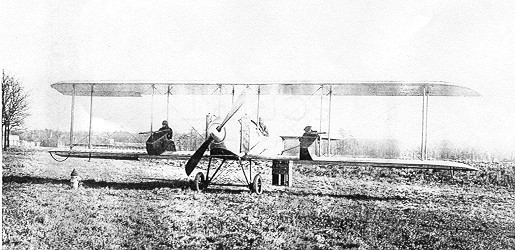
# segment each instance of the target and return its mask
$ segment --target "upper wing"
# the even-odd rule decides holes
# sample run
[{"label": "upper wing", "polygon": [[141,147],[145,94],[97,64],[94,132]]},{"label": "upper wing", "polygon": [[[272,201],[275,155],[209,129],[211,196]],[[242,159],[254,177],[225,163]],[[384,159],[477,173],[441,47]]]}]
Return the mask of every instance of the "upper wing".
[{"label": "upper wing", "polygon": [[318,158],[314,160],[300,160],[295,156],[284,156],[280,155],[276,156],[248,155],[247,157],[252,159],[273,160],[287,160],[305,164],[336,164],[342,166],[364,166],[375,167],[398,168],[430,169],[456,170],[469,171],[477,171],[478,169],[472,166],[465,164],[451,161],[415,160],[388,159],[366,158],[329,157],[325,158],[325,157]]},{"label": "upper wing", "polygon": [[216,94],[229,95],[233,93],[235,88],[252,88],[262,95],[311,95],[323,90],[325,95],[329,90],[333,95],[342,96],[424,96],[424,89],[430,96],[480,96],[477,92],[466,87],[450,84],[446,82],[430,81],[407,82],[399,81],[288,81],[262,82],[257,81],[243,82],[203,81],[61,81],[50,86],[65,95],[88,96],[137,97],[154,94],[189,95],[211,95]]}]

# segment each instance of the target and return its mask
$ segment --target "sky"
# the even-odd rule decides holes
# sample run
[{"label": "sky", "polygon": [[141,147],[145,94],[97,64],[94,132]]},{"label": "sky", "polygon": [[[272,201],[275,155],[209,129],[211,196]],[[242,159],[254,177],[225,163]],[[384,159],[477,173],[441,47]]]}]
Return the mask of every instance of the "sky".
[{"label": "sky", "polygon": [[[0,6],[0,67],[21,81],[31,95],[31,115],[26,122],[26,129],[52,129],[69,130],[71,97],[62,95],[49,86],[53,83],[65,80],[199,80],[242,81],[292,80],[369,81],[387,80],[410,81],[444,81],[474,89],[483,96],[475,98],[430,97],[428,134],[430,141],[449,140],[456,144],[506,152],[515,152],[515,103],[513,96],[515,92],[515,1],[328,1],[255,1],[15,1],[3,0]],[[332,101],[331,129],[336,136],[352,136],[362,138],[394,138],[408,145],[416,145],[421,139],[421,99],[409,97],[335,97]],[[320,127],[320,96],[299,97],[261,97],[261,113],[272,133],[280,135],[301,133],[304,126],[309,124],[323,131],[328,129],[328,98],[323,99],[322,129]],[[142,98],[94,99],[93,130],[123,130],[135,132],[149,129],[151,102],[149,96]],[[200,96],[196,97],[173,97],[169,114],[172,126],[179,131],[187,131],[192,127],[202,131],[206,112],[223,113],[230,107],[230,97]],[[89,98],[77,98],[75,130],[87,130],[89,123]],[[154,99],[154,128],[166,115],[166,97],[161,96]],[[245,109],[252,114],[257,101],[250,96]]]}]

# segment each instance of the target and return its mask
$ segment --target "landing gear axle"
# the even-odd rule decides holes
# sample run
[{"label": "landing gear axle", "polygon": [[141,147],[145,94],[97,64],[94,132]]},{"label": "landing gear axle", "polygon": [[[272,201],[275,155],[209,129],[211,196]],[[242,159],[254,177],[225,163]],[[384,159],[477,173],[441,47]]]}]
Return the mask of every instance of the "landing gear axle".
[{"label": "landing gear axle", "polygon": [[205,176],[203,172],[199,172],[196,174],[192,184],[192,189],[195,191],[203,191],[207,189],[209,185],[226,186],[232,186],[247,187],[251,192],[259,195],[262,194],[264,185],[262,178],[260,174],[255,175],[252,182],[250,182],[252,174],[252,164],[249,160],[249,175],[247,178],[247,174],[244,168],[244,164],[242,161],[238,161],[244,176],[246,184],[228,184],[214,183],[213,181],[218,175],[219,171],[227,160],[223,159],[222,163],[216,168],[214,173],[210,177],[211,164],[212,160],[210,157],[207,170]]}]

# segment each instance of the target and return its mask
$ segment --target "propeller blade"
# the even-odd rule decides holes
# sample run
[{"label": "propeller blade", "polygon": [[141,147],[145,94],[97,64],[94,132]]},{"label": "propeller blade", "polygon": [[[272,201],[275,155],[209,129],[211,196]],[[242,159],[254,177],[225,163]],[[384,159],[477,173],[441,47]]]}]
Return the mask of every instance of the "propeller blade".
[{"label": "propeller blade", "polygon": [[243,104],[245,100],[245,96],[246,92],[244,90],[238,97],[235,101],[231,109],[222,122],[217,128],[217,129],[219,132],[222,128],[236,112],[240,109]]},{"label": "propeller blade", "polygon": [[[208,139],[198,148],[188,161],[185,166],[185,170],[188,177],[193,171],[196,167],[212,141],[215,140],[213,136],[209,135]],[[223,127],[241,107],[245,100],[245,89],[238,97],[235,101],[231,109],[222,122],[216,129],[220,132]]]},{"label": "propeller blade", "polygon": [[188,177],[193,171],[196,167],[207,149],[214,138],[211,135],[195,152],[188,161],[185,166],[185,170]]}]

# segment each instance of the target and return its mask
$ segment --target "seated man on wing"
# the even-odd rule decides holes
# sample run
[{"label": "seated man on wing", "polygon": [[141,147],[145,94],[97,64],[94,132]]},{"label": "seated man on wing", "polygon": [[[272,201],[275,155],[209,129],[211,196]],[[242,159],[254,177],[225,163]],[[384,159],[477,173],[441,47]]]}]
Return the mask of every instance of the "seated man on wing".
[{"label": "seated man on wing", "polygon": [[162,127],[157,131],[168,131],[167,135],[167,139],[172,139],[173,135],[173,131],[168,125],[168,124],[167,120],[163,120],[162,125]]},{"label": "seated man on wing", "polygon": [[175,143],[171,140],[173,136],[173,131],[168,125],[168,123],[165,119],[162,123],[162,127],[157,131],[153,133],[147,140],[146,145],[147,151],[149,155],[159,155],[165,151],[175,151]]}]

